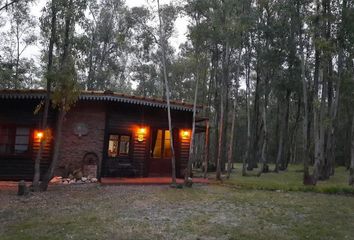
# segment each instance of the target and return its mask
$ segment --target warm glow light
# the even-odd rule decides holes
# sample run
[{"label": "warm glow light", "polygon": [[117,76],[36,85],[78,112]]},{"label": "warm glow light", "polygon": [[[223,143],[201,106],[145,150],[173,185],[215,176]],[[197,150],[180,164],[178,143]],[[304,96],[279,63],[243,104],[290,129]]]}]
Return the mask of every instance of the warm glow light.
[{"label": "warm glow light", "polygon": [[138,133],[141,134],[146,134],[146,128],[139,128]]},{"label": "warm glow light", "polygon": [[42,131],[35,131],[35,138],[39,140],[43,140],[42,139],[44,136],[44,132]]},{"label": "warm glow light", "polygon": [[142,127],[140,128],[139,128],[137,132],[138,134],[137,133],[138,137],[138,141],[140,142],[144,141],[144,136],[145,136],[147,131],[146,128]]},{"label": "warm glow light", "polygon": [[188,139],[190,136],[190,131],[188,130],[182,130],[181,134],[183,139]]}]

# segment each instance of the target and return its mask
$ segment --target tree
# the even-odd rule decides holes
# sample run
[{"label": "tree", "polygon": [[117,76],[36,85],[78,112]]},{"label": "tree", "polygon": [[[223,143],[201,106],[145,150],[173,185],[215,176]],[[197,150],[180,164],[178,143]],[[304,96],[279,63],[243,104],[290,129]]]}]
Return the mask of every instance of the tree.
[{"label": "tree", "polygon": [[27,88],[36,83],[32,81],[36,78],[34,71],[36,69],[33,63],[35,61],[31,58],[23,57],[23,53],[27,48],[35,43],[37,39],[37,35],[35,34],[36,20],[29,14],[30,5],[30,1],[19,1],[21,2],[11,4],[8,9],[7,14],[9,29],[3,33],[3,36],[0,40],[1,45],[0,52],[0,87],[5,88]]},{"label": "tree", "polygon": [[66,114],[78,98],[79,94],[79,88],[78,88],[75,64],[72,52],[72,48],[74,36],[74,31],[75,23],[81,15],[82,8],[80,8],[71,0],[65,0],[59,7],[62,12],[62,19],[57,19],[64,24],[60,28],[61,32],[60,33],[63,38],[58,50],[60,51],[60,56],[58,56],[59,64],[58,69],[49,76],[53,82],[53,90],[52,99],[53,105],[58,111],[57,124],[55,132],[56,137],[53,151],[53,155],[51,163],[40,185],[40,189],[43,191],[47,190],[49,182],[53,176],[55,170],[59,161],[59,152],[61,141],[63,122]]},{"label": "tree", "polygon": [[175,152],[173,142],[173,137],[172,130],[173,132],[171,117],[170,95],[169,86],[167,77],[166,56],[166,49],[165,42],[167,41],[163,27],[167,25],[163,25],[162,19],[162,15],[159,0],[157,0],[157,4],[159,21],[159,42],[161,50],[161,56],[163,71],[164,84],[165,88],[167,105],[168,119],[168,123],[170,135],[171,154],[172,174],[172,184],[176,186],[176,169]]},{"label": "tree", "polygon": [[350,173],[349,180],[349,185],[353,185],[354,187],[354,114],[353,116],[352,125],[351,138],[352,136],[351,145],[351,156],[350,171],[349,169]]},{"label": "tree", "polygon": [[48,137],[49,132],[47,129],[48,116],[50,104],[52,87],[52,81],[51,76],[53,75],[52,71],[53,65],[53,59],[54,43],[56,36],[56,31],[57,25],[56,27],[57,15],[57,2],[54,0],[52,0],[50,8],[51,10],[51,14],[50,35],[48,49],[48,57],[47,70],[46,81],[47,79],[46,88],[46,92],[43,117],[42,121],[41,126],[42,131],[46,132],[44,140],[41,141],[39,149],[37,153],[34,166],[33,189],[35,191],[40,191],[40,187],[39,183],[40,179],[40,164],[45,143],[49,140]]}]

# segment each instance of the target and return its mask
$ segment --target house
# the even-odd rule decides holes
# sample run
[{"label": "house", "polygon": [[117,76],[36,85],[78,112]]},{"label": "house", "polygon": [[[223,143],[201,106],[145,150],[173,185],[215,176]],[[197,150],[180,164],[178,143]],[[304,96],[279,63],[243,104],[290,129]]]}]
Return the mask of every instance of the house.
[{"label": "house", "polygon": [[[59,162],[55,174],[65,176],[79,169],[85,174],[93,175],[98,178],[105,177],[144,177],[171,176],[171,152],[170,143],[172,134],[176,157],[176,173],[178,177],[182,177],[188,161],[191,132],[193,117],[193,105],[181,102],[171,101],[172,133],[168,132],[167,109],[166,101],[159,99],[132,96],[110,92],[85,91],[80,94],[78,101],[67,114],[63,126]],[[45,134],[46,138],[41,165],[41,172],[44,173],[50,164],[54,144],[57,112],[51,108],[49,113],[48,122],[49,130],[44,134],[39,128],[42,117],[42,110],[35,114],[35,110],[45,97],[45,90],[0,90],[0,180],[33,179],[34,159]],[[199,131],[203,131],[203,127],[198,127]]]}]

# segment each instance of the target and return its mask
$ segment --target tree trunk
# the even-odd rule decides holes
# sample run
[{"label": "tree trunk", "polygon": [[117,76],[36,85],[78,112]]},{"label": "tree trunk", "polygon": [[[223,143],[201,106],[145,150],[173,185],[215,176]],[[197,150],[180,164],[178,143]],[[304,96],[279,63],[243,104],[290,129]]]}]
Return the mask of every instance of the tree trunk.
[{"label": "tree trunk", "polygon": [[263,111],[262,115],[263,119],[263,139],[261,157],[261,167],[257,175],[260,176],[262,175],[260,174],[267,172],[268,170],[266,153],[268,141],[267,119],[267,115],[268,95],[268,81],[269,80],[265,79],[264,90],[264,96]]},{"label": "tree trunk", "polygon": [[66,113],[64,110],[60,109],[58,115],[57,124],[55,134],[55,141],[53,153],[52,161],[47,172],[44,177],[43,180],[40,185],[40,189],[43,191],[47,191],[48,185],[52,177],[53,177],[54,171],[59,161],[59,152],[61,143],[62,133],[62,128],[64,120]]},{"label": "tree trunk", "polygon": [[302,41],[301,39],[301,73],[302,83],[303,97],[304,109],[303,130],[303,160],[304,168],[303,183],[304,185],[308,185],[312,184],[312,180],[309,171],[310,157],[309,146],[309,142],[308,140],[310,135],[309,132],[309,116],[308,95],[308,89],[306,77],[305,72],[305,59]]},{"label": "tree trunk", "polygon": [[354,114],[353,117],[352,122],[351,139],[351,160],[349,172],[350,172],[349,181],[349,185],[350,185],[354,186]]},{"label": "tree trunk", "polygon": [[222,148],[223,130],[223,120],[224,116],[223,95],[221,94],[220,108],[221,110],[220,115],[219,128],[218,149],[216,169],[216,178],[217,180],[221,180],[221,166]]},{"label": "tree trunk", "polygon": [[[246,102],[247,122],[247,137],[246,148],[246,152],[243,158],[242,171],[242,176],[246,176],[247,174],[246,170],[247,166],[247,162],[249,158],[250,153],[251,135],[251,128],[250,105],[250,59],[248,59],[245,63],[246,73]],[[249,55],[248,57],[250,58],[250,53],[248,53]],[[250,51],[249,49],[248,52]]]},{"label": "tree trunk", "polygon": [[194,144],[195,126],[196,111],[196,107],[198,95],[198,89],[199,77],[199,73],[198,75],[199,68],[197,68],[195,92],[193,107],[193,114],[192,131],[190,141],[189,153],[189,157],[187,166],[187,170],[185,176],[185,184],[189,183],[188,179],[192,174],[192,162],[191,158],[193,155]]},{"label": "tree trunk", "polygon": [[[50,103],[51,87],[51,74],[53,62],[53,55],[54,43],[56,35],[56,20],[57,12],[55,4],[55,0],[52,0],[52,4],[51,8],[52,12],[51,25],[51,34],[49,42],[48,57],[47,74],[46,78],[47,82],[46,87],[46,95],[45,100],[43,117],[41,127],[42,131],[45,131],[47,127],[48,116]],[[34,166],[33,189],[35,192],[40,191],[39,183],[40,177],[40,164],[45,143],[44,141],[41,141],[39,149],[36,156]],[[44,136],[45,138],[48,136]]]},{"label": "tree trunk", "polygon": [[[278,165],[283,163],[285,156],[284,152],[285,152],[286,139],[285,141],[284,138],[287,138],[287,132],[288,123],[287,125],[288,120],[289,110],[290,92],[288,89],[286,95],[286,100],[284,104],[285,105],[285,110],[284,107],[281,107],[285,113],[281,111],[279,113],[281,114],[280,119],[281,117],[281,121],[279,129],[279,135],[278,150],[277,155],[274,172],[279,172],[279,170],[284,170]],[[278,104],[282,104],[280,99],[279,98],[278,103]]]},{"label": "tree trunk", "polygon": [[283,150],[282,154],[280,170],[284,171],[285,169],[286,171],[287,166],[286,162],[288,162],[289,156],[289,120],[290,104],[290,100],[291,92],[288,88],[286,95],[286,108],[284,124],[284,128],[283,145]]},{"label": "tree trunk", "polygon": [[260,96],[259,95],[260,83],[259,70],[257,65],[257,72],[255,93],[253,110],[252,127],[253,132],[252,133],[252,152],[249,154],[251,155],[249,159],[248,158],[248,163],[247,170],[252,171],[253,169],[258,167],[257,165],[259,153],[259,105],[259,100]]},{"label": "tree trunk", "polygon": [[170,143],[171,147],[171,151],[172,177],[172,184],[176,186],[176,169],[175,152],[173,142],[172,126],[171,117],[170,97],[170,93],[169,89],[167,76],[166,61],[166,57],[165,40],[164,35],[162,32],[162,22],[160,8],[160,4],[159,0],[157,0],[158,13],[159,21],[159,30],[160,44],[162,52],[162,60],[163,68],[164,82],[166,93],[167,108],[168,114],[168,123],[171,139]]},{"label": "tree trunk", "polygon": [[207,120],[206,125],[205,139],[204,148],[205,153],[204,158],[204,173],[203,177],[206,178],[207,176],[208,169],[209,155],[209,120]]},{"label": "tree trunk", "polygon": [[[232,114],[232,118],[231,133],[229,145],[228,154],[227,176],[227,178],[230,178],[232,166],[233,159],[232,161],[234,146],[234,142],[235,130],[236,120],[237,104],[238,90],[239,74],[240,68],[241,67],[237,66],[236,75],[235,93],[233,105]],[[239,62],[240,60],[241,56],[241,52],[239,49],[238,60]]]},{"label": "tree trunk", "polygon": [[[236,123],[236,116],[237,98],[237,90],[236,88],[236,93],[234,97],[234,100],[232,112],[232,118],[231,133],[229,145],[228,154],[227,174],[227,178],[230,178],[232,166],[233,149],[234,145],[235,125]],[[237,86],[236,87],[237,89]]]},{"label": "tree trunk", "polygon": [[[313,174],[313,183],[315,186],[317,182],[321,177],[321,171],[323,166],[324,154],[325,129],[325,103],[326,99],[325,98],[327,90],[326,89],[326,85],[323,81],[323,72],[321,68],[319,76],[320,76],[320,82],[324,83],[323,84],[323,87],[321,96],[320,115],[319,121],[317,121],[318,124],[317,131],[315,131],[315,160]],[[317,113],[313,115],[317,116]]]}]

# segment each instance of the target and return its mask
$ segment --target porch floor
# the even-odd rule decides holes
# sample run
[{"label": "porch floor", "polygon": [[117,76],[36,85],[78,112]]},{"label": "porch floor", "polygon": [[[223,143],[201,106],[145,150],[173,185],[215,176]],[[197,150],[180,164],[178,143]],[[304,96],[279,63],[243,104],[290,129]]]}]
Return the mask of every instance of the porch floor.
[{"label": "porch floor", "polygon": [[[136,178],[122,178],[104,177],[106,178],[101,178],[101,184],[104,185],[166,185],[171,184],[171,177],[156,177]],[[193,178],[193,183],[201,183],[206,184],[208,183],[208,179],[200,178]],[[177,178],[177,184],[182,184],[185,180],[181,178]]]}]

